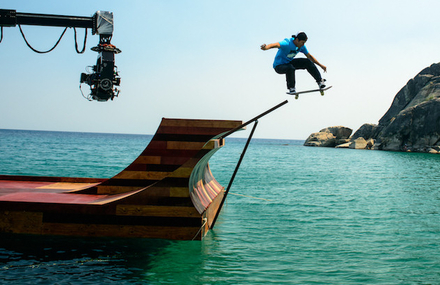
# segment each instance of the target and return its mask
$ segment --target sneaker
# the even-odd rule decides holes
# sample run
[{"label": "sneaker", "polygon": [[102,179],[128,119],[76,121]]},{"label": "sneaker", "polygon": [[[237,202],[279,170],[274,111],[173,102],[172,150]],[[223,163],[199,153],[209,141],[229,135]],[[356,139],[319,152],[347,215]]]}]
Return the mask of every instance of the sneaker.
[{"label": "sneaker", "polygon": [[290,95],[294,95],[296,93],[296,89],[295,88],[291,88],[287,91],[289,92],[285,92]]},{"label": "sneaker", "polygon": [[317,83],[319,87],[319,89],[322,89],[326,87],[326,82],[325,84],[326,80],[327,79],[321,79],[321,81],[317,81]]}]

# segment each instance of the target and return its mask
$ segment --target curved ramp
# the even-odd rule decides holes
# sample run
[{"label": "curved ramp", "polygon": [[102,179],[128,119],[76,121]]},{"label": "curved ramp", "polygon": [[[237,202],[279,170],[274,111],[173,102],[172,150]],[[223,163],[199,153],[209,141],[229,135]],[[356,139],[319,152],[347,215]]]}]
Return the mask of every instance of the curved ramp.
[{"label": "curved ramp", "polygon": [[90,181],[85,178],[0,177],[0,232],[60,235],[138,237],[174,239],[202,239],[210,227],[214,218],[220,207],[224,194],[224,188],[212,177],[208,162],[213,153],[224,145],[224,140],[219,138],[222,134],[242,125],[242,121],[173,119],[163,118],[158,130],[146,148],[129,166],[112,178],[104,181]]},{"label": "curved ramp", "polygon": [[117,194],[127,192],[154,185],[165,178],[169,178],[170,187],[177,188],[185,187],[184,191],[188,192],[188,185],[187,181],[181,181],[187,179],[195,166],[188,162],[192,159],[199,160],[213,148],[222,146],[223,142],[215,142],[210,143],[210,140],[242,124],[242,121],[208,120],[180,119],[171,119],[163,118],[159,127],[149,144],[141,154],[126,168],[118,174],[97,186],[97,194]]}]

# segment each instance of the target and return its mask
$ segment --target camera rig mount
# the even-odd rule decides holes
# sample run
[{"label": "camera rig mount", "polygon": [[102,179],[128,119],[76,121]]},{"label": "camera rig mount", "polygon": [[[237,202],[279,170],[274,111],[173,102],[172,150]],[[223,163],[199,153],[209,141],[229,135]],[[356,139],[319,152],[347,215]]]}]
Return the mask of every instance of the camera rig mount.
[{"label": "camera rig mount", "polygon": [[[67,28],[74,28],[75,32],[75,42],[77,53],[83,53],[85,49],[88,28],[92,29],[92,34],[100,36],[99,44],[90,50],[98,52],[98,56],[96,65],[92,66],[92,72],[88,73],[81,73],[80,82],[80,89],[82,93],[81,84],[84,83],[90,86],[90,95],[84,97],[90,101],[94,100],[104,102],[117,97],[120,91],[115,87],[120,85],[120,79],[115,62],[115,55],[122,51],[111,44],[111,40],[113,33],[113,13],[105,11],[98,11],[91,17],[25,13],[20,13],[15,10],[10,10],[0,9],[0,24],[1,32],[0,43],[3,39],[3,27],[14,27],[18,25],[25,41],[30,48],[36,52],[41,53],[50,52],[56,47],[63,36]],[[58,41],[53,48],[47,51],[43,52],[38,51],[31,47],[27,41],[21,28],[21,25],[54,26],[66,28]],[[76,28],[86,28],[84,43],[84,50],[78,51],[76,39]]]}]

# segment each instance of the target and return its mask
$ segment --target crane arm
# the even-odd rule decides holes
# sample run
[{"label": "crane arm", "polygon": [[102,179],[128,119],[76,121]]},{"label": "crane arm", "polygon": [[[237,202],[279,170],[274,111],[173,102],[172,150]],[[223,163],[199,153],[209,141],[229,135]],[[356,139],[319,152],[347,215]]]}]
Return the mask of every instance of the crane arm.
[{"label": "crane arm", "polygon": [[7,27],[14,27],[18,24],[25,25],[50,26],[66,27],[89,28],[94,28],[94,17],[82,17],[76,16],[56,15],[46,14],[24,13],[16,12],[16,10],[10,10],[0,9],[0,25]]}]

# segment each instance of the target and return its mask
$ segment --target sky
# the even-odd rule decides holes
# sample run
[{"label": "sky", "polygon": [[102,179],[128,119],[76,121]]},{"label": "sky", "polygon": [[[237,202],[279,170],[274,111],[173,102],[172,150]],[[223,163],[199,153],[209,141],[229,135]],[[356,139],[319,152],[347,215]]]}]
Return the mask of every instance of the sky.
[{"label": "sky", "polygon": [[[438,17],[440,0],[372,0],[368,1],[338,0],[331,1],[323,0],[298,1],[290,0],[189,0],[65,1],[1,0],[0,9],[13,9],[20,12],[82,16],[91,16],[97,11],[110,11],[114,13],[114,31],[112,43],[123,51],[115,57],[121,79],[121,94],[112,102],[90,102],[83,98],[79,89],[80,74],[96,63],[97,53],[89,49],[98,44],[99,37],[89,31],[85,54],[76,54],[73,29],[68,29],[58,47],[52,52],[43,55],[35,53],[26,46],[18,27],[4,27],[0,50],[0,129],[13,129],[139,134],[154,134],[162,118],[218,119],[247,121],[287,99],[289,103],[260,119],[254,137],[259,138],[304,140],[312,133],[330,126],[346,126],[356,131],[364,122],[376,124],[389,108],[397,92],[422,69],[440,61],[440,21]],[[328,69],[323,76],[332,87],[323,97],[316,93],[303,95],[297,100],[286,94],[285,77],[274,72],[272,65],[276,50],[261,51],[260,44],[278,42],[299,31],[305,31],[309,38],[306,45],[310,53]],[[53,46],[64,28],[21,26],[28,40],[36,49],[45,50]],[[307,71],[297,71],[297,90],[315,89],[317,85]],[[248,137],[250,125],[246,131],[238,132],[235,137]],[[78,41],[82,44],[84,29],[78,29]],[[88,94],[88,85],[82,88]]]}]

